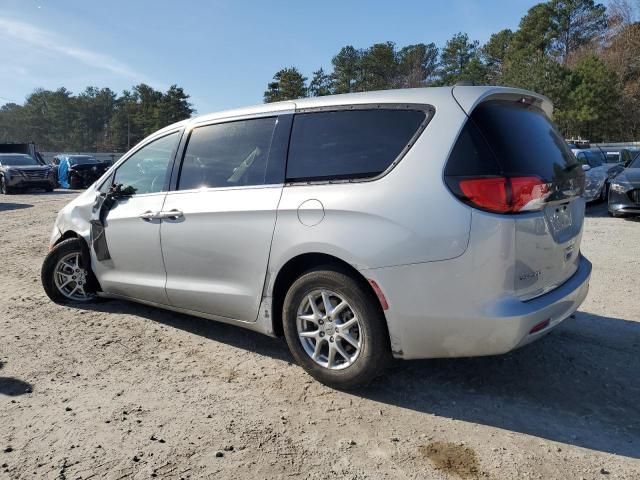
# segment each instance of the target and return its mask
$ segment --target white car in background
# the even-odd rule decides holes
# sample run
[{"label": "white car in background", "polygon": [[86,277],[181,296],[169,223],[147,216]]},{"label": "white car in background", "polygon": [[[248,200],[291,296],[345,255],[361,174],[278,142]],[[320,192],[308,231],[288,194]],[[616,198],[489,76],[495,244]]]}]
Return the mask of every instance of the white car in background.
[{"label": "white car in background", "polygon": [[611,165],[604,162],[602,152],[598,150],[586,149],[571,149],[585,172],[585,187],[583,197],[587,202],[598,200],[603,201],[607,200],[609,172]]}]

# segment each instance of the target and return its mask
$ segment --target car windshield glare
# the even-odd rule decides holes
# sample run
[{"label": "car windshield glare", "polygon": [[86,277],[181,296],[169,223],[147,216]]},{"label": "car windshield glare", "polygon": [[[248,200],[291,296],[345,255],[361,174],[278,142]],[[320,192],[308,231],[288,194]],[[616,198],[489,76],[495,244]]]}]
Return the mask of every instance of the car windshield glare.
[{"label": "car windshield glare", "polygon": [[0,164],[7,166],[36,166],[40,164],[32,157],[28,155],[4,155],[0,157]]}]

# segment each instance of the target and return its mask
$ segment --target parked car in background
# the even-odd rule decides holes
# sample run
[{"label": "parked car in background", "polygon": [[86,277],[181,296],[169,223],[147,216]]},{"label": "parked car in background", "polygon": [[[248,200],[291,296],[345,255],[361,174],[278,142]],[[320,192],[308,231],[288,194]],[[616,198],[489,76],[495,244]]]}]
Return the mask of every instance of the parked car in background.
[{"label": "parked car in background", "polygon": [[57,178],[58,182],[62,188],[86,188],[99,178],[100,178],[109,167],[109,165],[98,161],[95,157],[87,155],[57,155],[53,161],[57,166]]},{"label": "parked car in background", "polygon": [[607,164],[620,164],[624,166],[629,164],[635,157],[640,151],[639,149],[632,147],[618,148],[602,147],[602,150],[605,155]]},{"label": "parked car in background", "polygon": [[607,197],[607,192],[610,166],[604,162],[604,155],[599,149],[571,149],[585,172],[586,176],[585,187],[583,196],[587,202],[598,200],[605,201]]},{"label": "parked car in background", "polygon": [[10,194],[22,189],[37,188],[41,188],[47,191],[52,191],[56,185],[53,169],[51,166],[42,164],[37,160],[31,156],[26,154],[6,153],[0,153],[0,193],[5,194]]},{"label": "parked car in background", "polygon": [[608,198],[608,208],[609,214],[616,217],[620,216],[635,215],[640,214],[640,154],[638,154],[624,170],[611,180]]},{"label": "parked car in background", "polygon": [[458,86],[396,90],[321,97],[269,104],[193,118],[162,129],[141,142],[86,191],[61,210],[57,217],[41,276],[45,292],[55,303],[88,302],[100,297],[126,299],[236,325],[274,336],[283,334],[295,360],[315,378],[334,387],[349,388],[373,379],[393,356],[408,359],[502,354],[537,340],[570,316],[586,298],[592,264],[580,254],[585,206],[582,196],[585,174],[549,118],[553,109],[548,99],[528,91],[507,88]]}]

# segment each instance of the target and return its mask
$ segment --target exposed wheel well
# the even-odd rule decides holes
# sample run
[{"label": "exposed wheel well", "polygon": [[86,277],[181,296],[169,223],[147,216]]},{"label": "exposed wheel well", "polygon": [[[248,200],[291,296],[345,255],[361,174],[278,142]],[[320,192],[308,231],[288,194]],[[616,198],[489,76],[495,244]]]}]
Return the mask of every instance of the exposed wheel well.
[{"label": "exposed wheel well", "polygon": [[56,241],[54,245],[61,243],[61,242],[71,238],[78,238],[83,240],[84,241],[80,235],[73,231],[67,231]]},{"label": "exposed wheel well", "polygon": [[284,336],[282,320],[282,311],[285,297],[291,285],[304,273],[315,268],[322,267],[326,267],[338,269],[348,274],[360,282],[365,289],[371,293],[377,307],[384,313],[375,292],[367,280],[360,272],[347,262],[331,255],[319,253],[308,253],[297,256],[291,259],[281,268],[276,277],[274,284],[273,291],[272,312],[274,333],[279,336]]}]

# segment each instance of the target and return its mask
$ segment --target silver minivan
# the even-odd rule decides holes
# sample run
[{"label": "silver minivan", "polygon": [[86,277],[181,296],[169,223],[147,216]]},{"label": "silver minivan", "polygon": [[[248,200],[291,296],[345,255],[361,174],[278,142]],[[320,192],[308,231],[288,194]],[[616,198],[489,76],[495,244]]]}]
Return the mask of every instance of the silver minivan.
[{"label": "silver minivan", "polygon": [[538,339],[572,314],[586,297],[592,264],[579,253],[584,214],[584,172],[549,118],[552,108],[548,99],[531,92],[509,88],[457,86],[398,90],[330,96],[263,105],[193,118],[165,128],[142,141],[104,174],[98,181],[59,212],[52,234],[50,252],[43,263],[42,280],[46,293],[54,302],[90,302],[99,297],[125,299],[236,325],[273,336],[284,335],[295,360],[317,380],[338,388],[349,388],[372,380],[392,357],[406,359],[502,354]]}]

